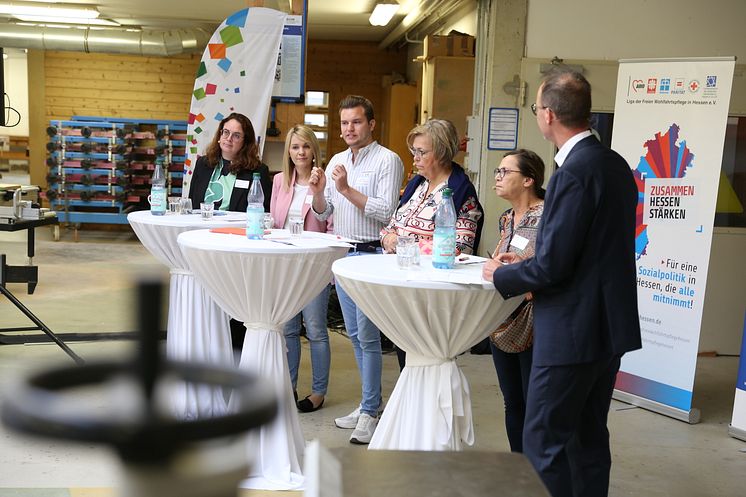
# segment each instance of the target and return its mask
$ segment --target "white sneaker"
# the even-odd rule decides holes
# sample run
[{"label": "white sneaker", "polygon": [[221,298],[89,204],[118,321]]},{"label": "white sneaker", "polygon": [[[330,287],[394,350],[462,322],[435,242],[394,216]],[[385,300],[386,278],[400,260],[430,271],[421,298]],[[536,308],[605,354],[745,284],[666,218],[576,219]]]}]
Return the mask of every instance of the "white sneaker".
[{"label": "white sneaker", "polygon": [[358,422],[350,438],[350,443],[357,444],[369,444],[371,440],[378,423],[379,419],[378,417],[373,417],[365,413],[361,413]]},{"label": "white sneaker", "polygon": [[370,439],[373,438],[373,433],[378,425],[378,419],[363,412],[357,422],[355,429],[350,436],[350,443],[358,444],[361,445],[370,443]]},{"label": "white sneaker", "polygon": [[[340,428],[347,429],[352,429],[356,428],[358,421],[360,417],[360,405],[356,409],[349,414],[343,417],[335,418],[335,425]],[[382,414],[383,410],[383,403],[379,407],[377,411],[378,418]]]},{"label": "white sneaker", "polygon": [[341,417],[335,419],[335,425],[340,428],[347,429],[352,429],[356,428],[358,421],[360,417],[360,405],[356,409],[349,414],[345,416]]}]

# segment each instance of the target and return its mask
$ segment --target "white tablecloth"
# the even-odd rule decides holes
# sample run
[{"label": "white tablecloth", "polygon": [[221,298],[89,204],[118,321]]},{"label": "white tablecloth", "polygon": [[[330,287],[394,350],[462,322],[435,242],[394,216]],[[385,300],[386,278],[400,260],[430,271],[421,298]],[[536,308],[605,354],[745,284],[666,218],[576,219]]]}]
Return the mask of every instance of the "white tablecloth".
[{"label": "white tablecloth", "polygon": [[481,281],[482,264],[464,265],[452,270],[437,270],[432,267],[430,257],[422,257],[421,267],[409,271],[398,268],[395,255],[367,255],[347,258],[335,262],[332,268],[336,279],[364,312],[396,345],[407,352],[406,366],[402,371],[370,443],[369,449],[408,450],[461,450],[461,441],[472,446],[474,438],[469,384],[457,364],[456,357],[484,338],[518,306],[523,297],[518,297],[505,301],[489,282],[473,285],[428,281],[425,277],[432,275],[472,275],[476,281]]},{"label": "white tablecloth", "polygon": [[189,263],[190,268],[222,308],[237,319],[244,321],[247,331],[239,367],[253,372],[273,384],[280,403],[277,420],[249,434],[249,452],[255,461],[251,476],[243,483],[242,487],[276,490],[298,490],[303,486],[302,463],[304,441],[293,396],[287,361],[282,325],[295,315],[315,297],[332,278],[330,267],[334,261],[346,255],[349,245],[340,243],[332,236],[324,237],[314,233],[314,238],[290,239],[283,240],[305,245],[301,247],[265,240],[249,240],[245,237],[200,230],[179,234],[178,242]]},{"label": "white tablecloth", "polygon": [[[176,360],[201,362],[227,367],[234,365],[229,326],[229,317],[213,300],[211,296],[193,276],[177,243],[178,235],[186,231],[211,227],[244,227],[246,214],[240,213],[214,216],[211,221],[202,221],[199,214],[154,216],[148,211],[139,211],[128,214],[128,221],[143,245],[161,262],[170,268],[169,312],[167,329],[168,333],[166,345],[168,358]],[[179,419],[192,419],[223,415],[227,410],[227,404],[222,389],[203,385],[180,383],[175,388],[171,397],[172,411]]]}]

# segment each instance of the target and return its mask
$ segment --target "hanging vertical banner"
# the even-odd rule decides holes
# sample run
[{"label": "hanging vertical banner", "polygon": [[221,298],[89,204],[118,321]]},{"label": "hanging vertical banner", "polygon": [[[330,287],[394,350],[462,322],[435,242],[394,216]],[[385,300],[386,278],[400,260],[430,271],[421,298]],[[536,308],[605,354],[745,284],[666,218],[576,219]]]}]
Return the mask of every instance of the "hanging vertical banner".
[{"label": "hanging vertical banner", "polygon": [[278,55],[272,96],[282,101],[295,102],[302,102],[304,95],[305,51],[305,44],[304,23],[305,15],[288,15],[285,22],[280,50]]},{"label": "hanging vertical banner", "polygon": [[746,441],[746,316],[745,316],[742,342],[739,366],[737,379],[733,412],[731,424],[729,428],[730,435],[736,438]]},{"label": "hanging vertical banner", "polygon": [[187,158],[185,162],[185,173],[183,195],[187,196],[193,167],[197,159],[205,150],[213,138],[221,120],[233,112],[244,114],[251,120],[262,150],[281,40],[286,14],[272,9],[262,8],[248,8],[237,12],[226,19],[216,30],[208,43],[197,71],[188,121],[187,138]]},{"label": "hanging vertical banner", "polygon": [[614,397],[691,423],[699,422],[699,411],[692,408],[692,396],[720,170],[735,61],[734,58],[698,58],[694,59],[638,60],[622,60],[619,67],[612,142],[612,148],[622,155],[631,166],[638,188],[636,249],[639,316],[644,348],[625,355],[617,379]]}]

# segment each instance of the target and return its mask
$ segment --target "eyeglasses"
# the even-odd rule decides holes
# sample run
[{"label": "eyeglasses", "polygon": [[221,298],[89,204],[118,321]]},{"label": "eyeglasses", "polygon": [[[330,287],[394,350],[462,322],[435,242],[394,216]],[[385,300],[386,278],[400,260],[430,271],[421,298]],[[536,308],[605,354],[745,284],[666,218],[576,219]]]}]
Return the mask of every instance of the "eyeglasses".
[{"label": "eyeglasses", "polygon": [[530,107],[533,114],[536,116],[537,114],[538,109],[549,109],[549,107],[547,106],[537,105],[536,103],[532,103]]},{"label": "eyeglasses", "polygon": [[496,168],[494,171],[494,176],[496,180],[502,180],[505,176],[506,174],[514,172],[519,173],[522,171],[516,170],[512,170],[502,167],[504,168]]},{"label": "eyeglasses", "polygon": [[232,140],[233,141],[238,141],[242,139],[243,138],[243,134],[236,132],[232,132],[229,130],[224,128],[221,134],[223,138]]},{"label": "eyeglasses", "polygon": [[430,151],[419,149],[409,149],[409,150],[413,157],[419,158],[423,158],[426,155],[432,152],[430,149]]}]

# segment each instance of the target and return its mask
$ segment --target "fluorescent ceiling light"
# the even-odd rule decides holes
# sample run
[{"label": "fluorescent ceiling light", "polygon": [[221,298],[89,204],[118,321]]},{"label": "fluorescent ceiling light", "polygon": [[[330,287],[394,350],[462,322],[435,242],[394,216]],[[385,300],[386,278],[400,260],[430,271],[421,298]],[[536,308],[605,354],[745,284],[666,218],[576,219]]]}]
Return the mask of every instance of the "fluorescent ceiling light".
[{"label": "fluorescent ceiling light", "polygon": [[369,18],[370,24],[374,26],[386,26],[399,9],[399,5],[396,3],[378,3],[375,7]]},{"label": "fluorescent ceiling light", "polygon": [[11,2],[13,3],[2,2],[0,5],[0,14],[5,14],[15,16],[19,15],[30,16],[39,16],[73,18],[79,19],[81,18],[94,19],[99,16],[99,12],[94,8],[69,4],[60,4],[66,6],[60,7],[29,2]]},{"label": "fluorescent ceiling light", "polygon": [[120,26],[120,24],[111,20],[100,18],[65,17],[28,15],[17,14],[12,16],[22,21],[30,22],[47,23],[81,24],[88,25],[111,26]]}]

